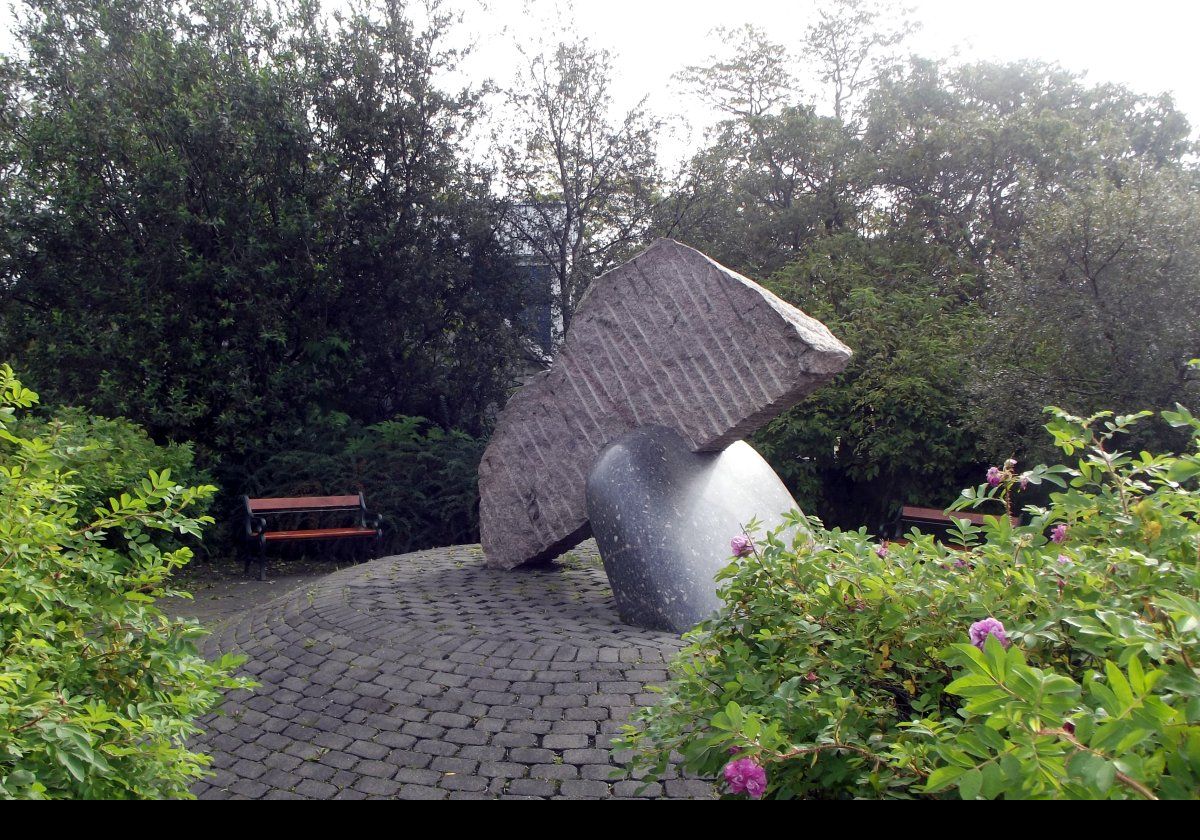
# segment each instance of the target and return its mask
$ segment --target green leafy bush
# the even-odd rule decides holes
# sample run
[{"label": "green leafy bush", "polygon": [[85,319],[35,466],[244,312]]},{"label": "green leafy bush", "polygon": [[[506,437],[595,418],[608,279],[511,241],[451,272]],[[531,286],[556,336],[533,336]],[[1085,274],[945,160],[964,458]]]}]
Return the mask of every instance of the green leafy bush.
[{"label": "green leafy bush", "polygon": [[824,529],[818,521],[794,512],[789,523],[798,536],[785,545],[782,530],[764,535],[723,572],[724,611],[696,629],[676,664],[677,677],[658,706],[643,711],[623,737],[634,764],[656,778],[677,750],[690,770],[728,778],[730,792],[764,793],[753,785],[763,772],[769,797],[1200,798],[1200,489],[1200,420],[1182,408],[1162,415],[1170,425],[1189,430],[1195,449],[1181,457],[1113,451],[1114,442],[1146,415],[1077,418],[1054,409],[1048,429],[1066,454],[1080,453],[1077,466],[1038,467],[1018,474],[1012,461],[989,471],[988,482],[964,493],[958,504],[998,513],[1011,506],[1015,490],[1029,484],[1052,484],[1049,506],[1026,508],[1026,524],[1014,526],[1008,516],[991,516],[983,527],[964,524],[955,537],[967,550],[957,552],[914,532],[906,543],[876,544],[864,533]]},{"label": "green leafy bush", "polygon": [[276,496],[364,492],[369,509],[384,516],[384,551],[400,553],[434,546],[474,542],[478,540],[477,469],[486,442],[459,431],[446,431],[420,417],[402,417],[357,430],[342,430],[327,436],[328,447],[290,451],[274,455],[249,481],[253,494]]},{"label": "green leafy bush", "polygon": [[156,598],[177,593],[168,589],[170,575],[192,557],[186,546],[164,551],[155,537],[162,534],[197,536],[210,517],[193,514],[216,490],[212,486],[184,487],[174,481],[169,471],[152,472],[101,506],[83,507],[84,502],[122,473],[115,461],[90,456],[102,451],[109,441],[90,438],[82,426],[49,425],[43,435],[17,435],[16,409],[33,406],[38,397],[20,384],[6,364],[0,370],[0,566],[0,798],[151,798],[187,796],[189,784],[202,773],[208,757],[187,750],[186,739],[198,731],[193,720],[213,706],[222,689],[246,685],[229,675],[239,660],[228,656],[210,664],[198,655],[194,642],[204,632],[196,623],[170,620],[153,606]]},{"label": "green leafy bush", "polygon": [[[142,427],[126,419],[93,416],[78,408],[56,408],[44,417],[25,415],[13,426],[13,432],[24,437],[41,437],[55,440],[54,450],[60,468],[72,470],[76,506],[85,512],[107,504],[108,500],[138,483],[152,470],[169,472],[177,484],[190,486],[210,484],[209,476],[195,466],[192,446],[188,443],[160,445],[153,441]],[[195,500],[192,515],[201,515],[208,512],[211,500],[206,496]]]}]

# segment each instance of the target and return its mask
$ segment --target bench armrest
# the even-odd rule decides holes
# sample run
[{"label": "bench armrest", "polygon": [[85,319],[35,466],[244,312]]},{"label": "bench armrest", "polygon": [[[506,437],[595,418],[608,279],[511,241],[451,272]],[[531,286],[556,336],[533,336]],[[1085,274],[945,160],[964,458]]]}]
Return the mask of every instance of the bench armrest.
[{"label": "bench armrest", "polygon": [[362,517],[363,527],[372,528],[378,530],[382,528],[382,515],[367,510],[363,510]]},{"label": "bench armrest", "polygon": [[247,516],[245,519],[245,534],[247,539],[254,539],[260,537],[265,531],[268,523],[264,517],[256,516]]}]

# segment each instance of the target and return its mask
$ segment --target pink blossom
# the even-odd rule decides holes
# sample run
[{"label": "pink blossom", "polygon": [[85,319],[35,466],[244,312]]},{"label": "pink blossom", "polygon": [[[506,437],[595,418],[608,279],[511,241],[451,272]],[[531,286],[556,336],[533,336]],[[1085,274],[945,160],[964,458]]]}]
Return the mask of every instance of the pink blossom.
[{"label": "pink blossom", "polygon": [[744,557],[753,553],[754,549],[752,540],[747,535],[738,535],[731,540],[730,544],[733,555],[737,557]]},{"label": "pink blossom", "polygon": [[755,799],[760,798],[765,791],[767,780],[766,771],[751,758],[742,758],[729,762],[724,769],[724,777],[729,786],[731,793],[738,794],[744,793]]},{"label": "pink blossom", "polygon": [[969,637],[972,644],[983,651],[987,637],[992,636],[1005,648],[1009,647],[1011,643],[1007,636],[1004,626],[1000,621],[992,617],[988,617],[971,625],[969,629]]},{"label": "pink blossom", "polygon": [[986,477],[987,484],[992,487],[997,487],[1002,483],[1003,477],[1003,472],[997,467],[993,466],[988,469]]},{"label": "pink blossom", "polygon": [[889,554],[889,547],[884,543],[877,545],[874,550],[877,556],[881,559],[886,559]]},{"label": "pink blossom", "polygon": [[1068,531],[1068,526],[1060,523],[1052,529],[1050,538],[1054,543],[1059,544],[1063,543],[1065,541]]}]

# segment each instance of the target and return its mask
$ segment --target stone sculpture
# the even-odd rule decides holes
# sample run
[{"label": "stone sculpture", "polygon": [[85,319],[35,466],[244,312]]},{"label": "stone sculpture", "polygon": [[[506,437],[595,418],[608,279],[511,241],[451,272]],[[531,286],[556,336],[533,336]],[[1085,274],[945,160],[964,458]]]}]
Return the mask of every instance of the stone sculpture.
[{"label": "stone sculpture", "polygon": [[629,432],[606,448],[589,474],[587,485],[587,512],[613,592],[620,618],[626,623],[658,630],[687,631],[720,607],[714,583],[716,573],[730,561],[730,539],[754,518],[769,530],[782,523],[782,514],[797,505],[774,471],[751,446],[741,440],[716,453],[693,453],[676,431],[652,425]]},{"label": "stone sculpture", "polygon": [[844,368],[852,353],[823,325],[751,281],[682,244],[664,238],[628,262],[596,279],[581,302],[553,366],[530,380],[506,405],[480,466],[481,537],[488,566],[505,569],[554,558],[590,534],[585,493],[588,475],[604,448],[631,430],[654,425],[674,430],[691,452],[720,452],[787,409]]}]

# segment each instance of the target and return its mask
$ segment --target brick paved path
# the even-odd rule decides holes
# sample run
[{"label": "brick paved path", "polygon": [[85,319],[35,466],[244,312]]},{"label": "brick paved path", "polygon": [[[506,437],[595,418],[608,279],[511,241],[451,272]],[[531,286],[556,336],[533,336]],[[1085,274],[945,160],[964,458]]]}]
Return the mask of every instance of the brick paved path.
[{"label": "brick paved path", "polygon": [[[206,718],[199,746],[213,754],[215,776],[194,789],[201,798],[442,798],[635,796],[641,784],[626,777],[607,745],[635,707],[655,700],[646,687],[666,679],[666,664],[681,645],[677,637],[620,625],[592,542],[549,570],[487,571],[478,546],[460,546],[386,558],[330,575],[231,622],[210,641],[210,649],[247,654],[245,670],[263,685],[254,691],[230,694],[220,714]],[[711,797],[714,792],[708,782],[675,777],[641,794],[663,797]]]}]

